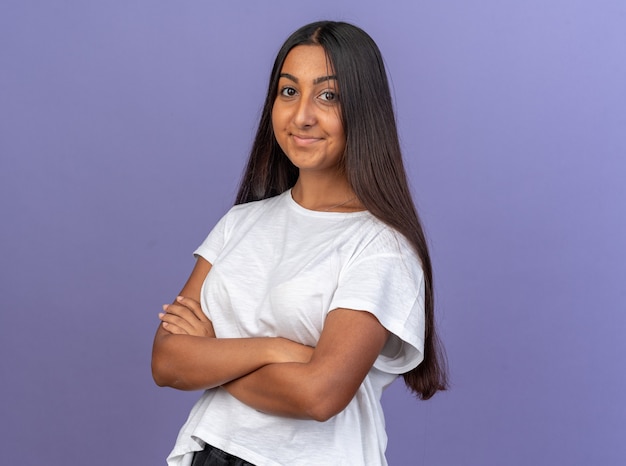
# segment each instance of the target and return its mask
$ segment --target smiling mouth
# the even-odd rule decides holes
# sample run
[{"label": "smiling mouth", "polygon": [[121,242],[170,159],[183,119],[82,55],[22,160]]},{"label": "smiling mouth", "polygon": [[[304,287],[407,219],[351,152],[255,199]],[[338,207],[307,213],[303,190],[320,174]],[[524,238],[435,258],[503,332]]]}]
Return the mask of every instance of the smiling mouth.
[{"label": "smiling mouth", "polygon": [[309,137],[296,135],[297,134],[291,134],[291,136],[296,143],[296,144],[303,145],[308,145],[322,140],[322,138]]}]

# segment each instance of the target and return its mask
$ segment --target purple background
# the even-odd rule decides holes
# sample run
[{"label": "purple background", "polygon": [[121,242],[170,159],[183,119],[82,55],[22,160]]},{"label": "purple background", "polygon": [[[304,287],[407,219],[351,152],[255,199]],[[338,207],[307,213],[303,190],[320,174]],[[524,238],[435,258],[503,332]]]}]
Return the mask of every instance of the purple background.
[{"label": "purple background", "polygon": [[626,465],[626,207],[626,3],[621,0],[429,1],[203,2],[110,1],[106,2],[4,0],[0,5],[0,246],[2,307],[0,329],[0,464],[162,465],[197,394],[156,388],[149,372],[151,342],[161,304],[175,297],[194,263],[191,253],[231,203],[258,117],[272,59],[286,35],[304,23],[323,18],[349,20],[365,28],[380,45],[391,73],[401,136],[413,189],[432,244],[441,332],[449,354],[452,389],[426,403],[413,401],[398,382],[384,396],[390,439],[388,457],[392,465]]}]

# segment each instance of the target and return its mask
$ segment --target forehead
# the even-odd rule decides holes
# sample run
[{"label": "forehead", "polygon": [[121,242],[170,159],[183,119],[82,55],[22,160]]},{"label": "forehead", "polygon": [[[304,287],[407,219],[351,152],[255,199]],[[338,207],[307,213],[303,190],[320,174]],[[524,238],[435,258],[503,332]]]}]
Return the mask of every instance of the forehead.
[{"label": "forehead", "polygon": [[303,79],[313,79],[333,74],[333,68],[329,58],[323,47],[319,45],[299,45],[290,50],[286,57],[281,69],[281,73],[285,73]]}]

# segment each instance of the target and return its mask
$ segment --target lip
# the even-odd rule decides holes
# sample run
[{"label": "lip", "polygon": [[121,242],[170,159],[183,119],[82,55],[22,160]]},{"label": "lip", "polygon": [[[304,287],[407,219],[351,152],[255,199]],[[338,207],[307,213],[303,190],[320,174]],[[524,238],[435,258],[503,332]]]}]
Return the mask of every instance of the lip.
[{"label": "lip", "polygon": [[297,145],[306,146],[310,145],[322,140],[324,138],[319,138],[308,136],[299,135],[295,134],[291,134],[291,136],[294,141]]}]

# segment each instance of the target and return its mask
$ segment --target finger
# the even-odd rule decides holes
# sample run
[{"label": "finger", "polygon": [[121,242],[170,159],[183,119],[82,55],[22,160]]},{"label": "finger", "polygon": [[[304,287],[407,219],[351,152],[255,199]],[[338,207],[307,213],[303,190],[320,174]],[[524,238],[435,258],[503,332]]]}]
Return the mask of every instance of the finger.
[{"label": "finger", "polygon": [[159,318],[164,321],[182,328],[187,334],[195,336],[215,337],[215,333],[211,321],[207,319],[200,321],[190,309],[176,305],[163,305],[164,313],[159,314]]},{"label": "finger", "polygon": [[190,334],[194,332],[194,327],[192,323],[185,319],[177,315],[167,312],[165,313],[160,313],[159,317],[164,324],[164,328],[170,328],[170,325],[173,325],[183,330],[185,333]]},{"label": "finger", "polygon": [[[187,303],[188,305],[191,300],[191,305],[195,307],[196,312],[185,306],[176,302],[170,305],[162,305],[165,312],[172,315],[172,317],[167,319],[183,328],[189,335],[215,337],[215,333],[211,322],[202,312],[198,303],[191,299],[189,299]],[[177,320],[176,317],[183,319],[185,322]],[[197,315],[198,313],[203,317],[200,320]]]},{"label": "finger", "polygon": [[181,296],[177,296],[176,301],[192,311],[193,313],[199,320],[204,321],[208,320],[207,316],[206,316],[202,310],[201,305],[199,302],[187,297]]},{"label": "finger", "polygon": [[178,316],[186,320],[190,323],[194,323],[199,320],[195,314],[192,310],[185,306],[175,303],[173,304],[166,304],[162,307],[165,312],[174,315]]},{"label": "finger", "polygon": [[169,333],[171,334],[182,335],[188,335],[188,333],[183,329],[173,324],[166,322],[161,321],[161,324],[163,329]]}]

